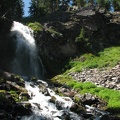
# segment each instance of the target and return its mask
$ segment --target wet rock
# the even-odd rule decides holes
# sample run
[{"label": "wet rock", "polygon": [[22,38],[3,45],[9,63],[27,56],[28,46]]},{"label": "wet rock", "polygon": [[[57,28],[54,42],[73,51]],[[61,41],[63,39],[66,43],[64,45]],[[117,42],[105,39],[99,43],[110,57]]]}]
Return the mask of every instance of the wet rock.
[{"label": "wet rock", "polygon": [[84,107],[81,106],[76,103],[74,104],[70,107],[70,109],[71,111],[77,113],[84,113],[85,111]]},{"label": "wet rock", "polygon": [[109,115],[108,115],[104,114],[106,115],[101,115],[100,118],[100,120],[109,120],[110,119]]},{"label": "wet rock", "polygon": [[30,103],[23,103],[23,106],[28,109],[32,109],[30,108],[32,107]]},{"label": "wet rock", "polygon": [[58,101],[54,102],[56,103],[56,106],[58,110],[62,110],[62,105],[65,103]]},{"label": "wet rock", "polygon": [[5,82],[10,85],[12,88],[13,89],[20,91],[26,92],[27,91],[24,87],[20,86],[14,82],[8,81]]},{"label": "wet rock", "polygon": [[49,99],[50,102],[55,104],[56,100],[56,97],[52,96],[50,100]]},{"label": "wet rock", "polygon": [[42,109],[40,107],[40,104],[36,103],[34,103],[35,107],[36,105],[38,109]]},{"label": "wet rock", "polygon": [[19,99],[23,101],[28,101],[28,100],[30,97],[28,93],[29,92],[21,92],[19,95]]},{"label": "wet rock", "polygon": [[24,107],[21,105],[17,105],[17,103],[14,107],[15,114],[18,114],[15,116],[21,116],[30,115],[31,114],[31,110]]},{"label": "wet rock", "polygon": [[0,71],[0,77],[4,78],[6,80],[11,80],[12,76],[9,72],[2,71],[1,73]]}]

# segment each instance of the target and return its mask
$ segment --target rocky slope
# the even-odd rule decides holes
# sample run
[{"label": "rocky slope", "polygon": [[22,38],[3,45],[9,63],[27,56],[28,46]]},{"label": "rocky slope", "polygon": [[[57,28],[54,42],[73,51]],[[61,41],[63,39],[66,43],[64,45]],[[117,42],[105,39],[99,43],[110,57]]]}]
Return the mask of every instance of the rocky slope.
[{"label": "rocky slope", "polygon": [[[3,120],[14,120],[18,119],[19,116],[22,116],[31,114],[30,105],[27,101],[27,103],[24,103],[24,101],[26,101],[31,97],[28,94],[27,90],[25,88],[25,83],[23,79],[16,75],[0,70],[0,119]],[[24,104],[20,104],[23,102]]]},{"label": "rocky slope", "polygon": [[74,79],[78,81],[85,82],[87,81],[92,82],[97,85],[100,86],[101,86],[112,89],[120,90],[120,62],[119,64],[112,68],[111,70],[111,68],[107,69],[109,68],[106,69],[102,68],[104,69],[100,69],[94,68],[96,69],[83,70],[83,72],[71,73],[68,74],[74,78]]},{"label": "rocky slope", "polygon": [[[66,96],[66,97],[62,97],[67,101],[70,99],[72,99],[74,102],[70,108],[70,111],[81,116],[81,120],[88,119],[94,120],[98,118],[101,120],[107,120],[105,119],[115,120],[119,120],[119,117],[112,115],[108,112],[103,109],[105,108],[107,103],[101,99],[94,95],[87,93],[83,95],[81,95],[75,91],[70,88],[69,88],[66,86],[58,86],[60,85],[50,83],[46,88],[46,84],[43,84],[40,80],[32,79],[31,86],[34,87],[37,85],[39,86],[39,92],[42,92],[43,95],[47,97],[49,96],[49,102],[55,105],[60,112],[60,114],[59,118],[62,120],[71,120],[71,114],[66,111],[62,110],[62,103],[56,100],[57,99],[52,93],[51,95],[49,90],[52,89],[59,95]],[[1,120],[7,119],[12,120],[18,120],[22,117],[20,116],[31,115],[32,113],[31,108],[31,104],[27,101],[30,99],[35,95],[33,94],[32,93],[30,97],[28,94],[28,92],[25,88],[25,83],[23,79],[18,76],[4,71],[0,71],[0,116]],[[35,103],[33,104],[41,110],[41,106],[39,104]],[[67,97],[70,97],[69,99]]]},{"label": "rocky slope", "polygon": [[102,50],[107,47],[111,46],[120,45],[120,31],[119,33],[120,25],[120,12],[112,13],[108,13],[103,10],[96,11],[95,9],[91,8],[88,7],[81,10],[76,11],[72,12],[68,11],[64,12],[57,12],[51,15],[53,17],[47,17],[48,21],[44,22],[44,28],[42,32],[37,34],[36,38],[38,46],[39,51],[41,55],[46,56],[51,59],[63,59],[75,56],[80,53],[89,52],[91,52],[95,54],[99,51]]}]

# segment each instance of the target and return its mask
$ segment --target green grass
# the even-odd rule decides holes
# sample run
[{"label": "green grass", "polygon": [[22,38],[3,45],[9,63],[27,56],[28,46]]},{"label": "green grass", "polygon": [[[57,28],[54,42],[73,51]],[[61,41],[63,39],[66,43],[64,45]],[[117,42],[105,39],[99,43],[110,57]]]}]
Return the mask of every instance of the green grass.
[{"label": "green grass", "polygon": [[[90,53],[82,55],[83,56],[79,56],[73,60],[70,60],[69,64],[67,65],[71,66],[71,69],[68,70],[68,72],[78,72],[82,70],[83,68],[87,69],[92,68],[100,68],[107,67],[111,67],[115,66],[119,61],[120,63],[120,47],[110,47],[112,48],[107,48],[103,51],[98,53],[98,55],[97,56]],[[83,61],[79,60],[82,58],[86,59]]]},{"label": "green grass", "polygon": [[83,70],[83,69],[98,68],[107,68],[114,67],[116,64],[120,62],[120,47],[110,47],[112,48],[107,48],[100,52],[96,55],[94,55],[90,53],[85,54],[81,56],[77,56],[76,58],[70,60],[66,65],[64,69],[65,71],[60,75],[58,75],[52,78],[51,80],[52,82],[56,82],[62,85],[66,85],[75,90],[79,93],[82,94],[89,93],[93,94],[97,96],[103,100],[107,102],[107,104],[106,109],[110,111],[120,114],[119,109],[120,111],[120,93],[119,91],[106,88],[102,87],[99,87],[90,82],[78,82],[74,80],[74,79],[69,76],[68,77],[68,73],[73,72],[79,72]]},{"label": "green grass", "polygon": [[113,112],[119,112],[120,106],[120,93],[119,91],[106,88],[102,87],[98,87],[92,83],[90,82],[78,82],[74,80],[69,76],[65,75],[57,75],[59,76],[54,76],[56,77],[52,78],[52,82],[56,82],[62,85],[64,84],[72,88],[78,92],[82,94],[86,93],[90,93],[96,95],[100,98],[107,102],[107,108],[105,108]]}]

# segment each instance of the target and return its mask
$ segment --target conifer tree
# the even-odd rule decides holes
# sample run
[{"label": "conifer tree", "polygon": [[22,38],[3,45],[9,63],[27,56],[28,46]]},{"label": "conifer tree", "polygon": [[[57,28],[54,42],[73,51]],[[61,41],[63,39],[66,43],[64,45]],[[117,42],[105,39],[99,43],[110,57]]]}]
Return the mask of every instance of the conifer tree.
[{"label": "conifer tree", "polygon": [[3,16],[8,18],[17,20],[22,18],[24,12],[23,11],[24,4],[22,0],[0,0],[0,16],[2,17]]}]

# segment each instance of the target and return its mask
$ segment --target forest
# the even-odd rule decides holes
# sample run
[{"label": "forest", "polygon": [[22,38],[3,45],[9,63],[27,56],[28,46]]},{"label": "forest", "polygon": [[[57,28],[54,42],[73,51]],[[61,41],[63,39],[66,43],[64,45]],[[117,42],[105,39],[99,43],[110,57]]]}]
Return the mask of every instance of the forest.
[{"label": "forest", "polygon": [[[102,7],[106,8],[107,11],[110,11],[111,7],[111,5],[114,9],[114,11],[119,11],[120,9],[120,1],[118,0],[31,0],[29,10],[29,17],[38,18],[54,12],[61,9],[65,11],[69,8],[68,7],[76,6],[79,9],[83,7],[92,5],[93,6],[98,6],[99,8]],[[14,20],[18,20],[22,19],[22,18],[24,14],[24,2],[21,0],[1,0],[0,3],[0,16],[3,17],[3,16]]]}]

